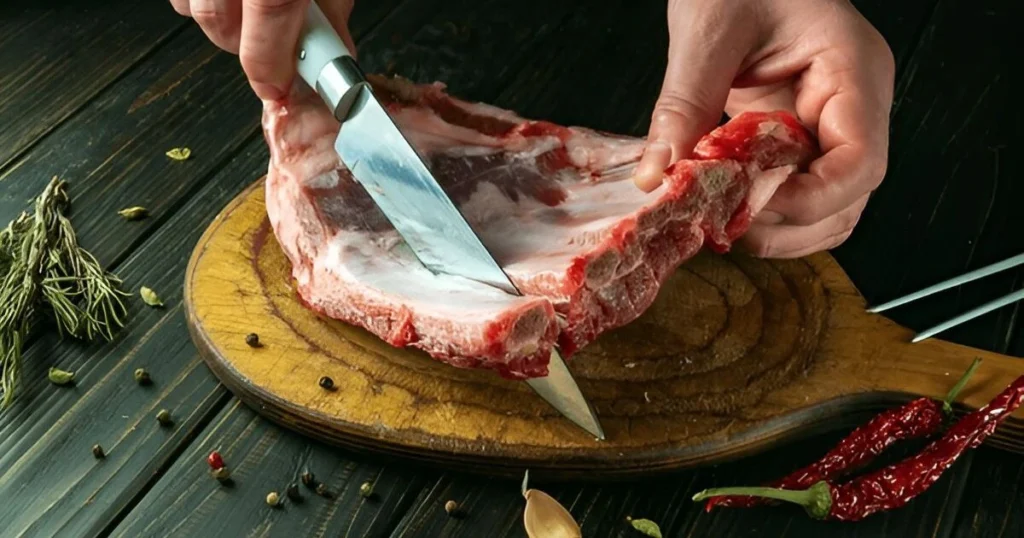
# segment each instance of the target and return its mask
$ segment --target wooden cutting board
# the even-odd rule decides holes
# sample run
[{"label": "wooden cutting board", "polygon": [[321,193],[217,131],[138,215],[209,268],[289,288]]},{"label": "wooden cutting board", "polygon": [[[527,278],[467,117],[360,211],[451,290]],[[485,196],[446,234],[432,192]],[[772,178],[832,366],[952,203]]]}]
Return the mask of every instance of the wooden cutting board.
[{"label": "wooden cutting board", "polygon": [[[302,306],[291,284],[289,263],[277,244],[265,212],[262,178],[234,199],[214,221],[196,246],[187,272],[185,297],[191,334],[211,370],[238,397],[271,421],[334,445],[465,471],[518,476],[526,469],[542,470],[547,478],[608,479],[623,478],[737,458],[801,436],[854,425],[880,409],[922,395],[941,398],[976,356],[984,360],[959,400],[970,409],[984,404],[1024,371],[1024,361],[934,339],[910,345],[911,332],[881,316],[865,313],[865,302],[833,258],[826,253],[791,261],[765,261],[734,255],[701,254],[681,268],[666,282],[654,304],[639,320],[604,335],[567,362],[600,417],[608,439],[600,443],[565,420],[521,382],[507,381],[488,371],[462,370],[438,362],[421,352],[390,347],[366,331],[320,317]],[[991,445],[1024,452],[1024,411],[1019,410],[988,440]],[[317,385],[320,376],[331,376],[337,388],[330,392]],[[263,347],[249,348],[244,337],[257,332]]]}]

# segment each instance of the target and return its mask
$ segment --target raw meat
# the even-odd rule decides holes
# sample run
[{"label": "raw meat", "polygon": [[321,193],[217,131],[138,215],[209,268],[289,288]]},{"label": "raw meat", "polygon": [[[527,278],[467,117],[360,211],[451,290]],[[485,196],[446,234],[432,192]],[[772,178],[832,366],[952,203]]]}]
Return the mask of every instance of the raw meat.
[{"label": "raw meat", "polygon": [[511,112],[483,104],[466,102],[447,95],[442,84],[415,84],[400,78],[371,77],[377,94],[524,296],[518,297],[464,278],[434,274],[421,266],[376,206],[339,161],[331,146],[340,127],[314,92],[299,83],[285,100],[264,104],[263,128],[271,153],[265,189],[267,211],[277,238],[290,261],[298,293],[310,309],[368,330],[393,346],[414,346],[453,366],[490,368],[511,379],[546,375],[549,353],[555,344],[566,358],[608,330],[631,322],[651,305],[664,278],[705,244],[721,252],[740,236],[780,183],[813,155],[813,140],[791,115],[783,113],[749,113],[736,117],[704,138],[696,148],[695,159],[678,161],[666,171],[664,184],[649,194],[635,188],[629,176],[642,151],[642,139],[524,119]]}]

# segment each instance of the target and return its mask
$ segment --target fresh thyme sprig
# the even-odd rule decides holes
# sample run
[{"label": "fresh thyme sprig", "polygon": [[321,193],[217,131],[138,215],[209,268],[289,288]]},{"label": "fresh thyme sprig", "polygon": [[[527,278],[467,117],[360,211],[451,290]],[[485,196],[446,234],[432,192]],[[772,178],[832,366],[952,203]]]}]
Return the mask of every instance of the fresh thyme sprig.
[{"label": "fresh thyme sprig", "polygon": [[7,408],[15,394],[23,348],[33,324],[35,315],[43,311],[52,312],[60,334],[91,340],[99,336],[109,340],[113,338],[115,329],[122,327],[126,309],[122,298],[130,295],[119,289],[122,282],[117,276],[105,271],[93,255],[79,246],[75,232],[65,213],[69,205],[64,182],[54,177],[35,202],[33,214],[23,213],[0,232],[0,292],[0,392],[0,409]]}]

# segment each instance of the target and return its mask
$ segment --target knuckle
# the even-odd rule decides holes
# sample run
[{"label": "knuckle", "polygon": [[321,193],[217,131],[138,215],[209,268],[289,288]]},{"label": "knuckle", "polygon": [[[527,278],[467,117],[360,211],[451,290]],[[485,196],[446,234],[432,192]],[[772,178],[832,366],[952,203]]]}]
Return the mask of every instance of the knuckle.
[{"label": "knuckle", "polygon": [[224,12],[220,11],[215,8],[209,7],[206,7],[192,10],[191,14],[192,18],[204,28],[216,28],[222,25],[226,16]]},{"label": "knuckle", "polygon": [[[784,211],[786,224],[801,226],[809,226],[817,224],[830,217],[835,213],[831,206],[835,204],[830,204],[826,198],[829,189],[824,186],[815,186],[810,188],[806,187],[799,189],[791,195]],[[811,178],[806,176],[805,180]]]},{"label": "knuckle", "polygon": [[248,79],[254,82],[261,83],[271,83],[275,73],[275,66],[273,62],[264,55],[250,48],[242,47],[239,54],[239,58],[242,68]]},{"label": "knuckle", "polygon": [[888,166],[888,159],[886,154],[884,152],[879,156],[868,160],[869,186],[869,191],[873,191],[879,187],[887,174]]},{"label": "knuckle", "polygon": [[846,242],[850,238],[852,234],[852,229],[839,234],[835,235],[831,240],[824,250],[833,249],[840,246]]},{"label": "knuckle", "polygon": [[655,105],[651,120],[652,127],[656,129],[665,129],[671,125],[681,126],[687,129],[693,129],[698,132],[705,132],[715,127],[719,117],[711,113],[706,100],[700,96],[688,96],[674,90],[666,90],[659,97]]},{"label": "knuckle", "polygon": [[745,243],[745,249],[752,257],[759,258],[770,258],[775,252],[774,245],[770,237],[770,233],[753,238],[748,239]]},{"label": "knuckle", "polygon": [[670,115],[681,116],[688,119],[696,119],[705,115],[708,108],[706,104],[708,102],[707,98],[699,95],[688,96],[674,90],[666,90],[660,96],[655,106],[654,115]]},{"label": "knuckle", "polygon": [[247,6],[253,8],[253,10],[262,14],[274,15],[281,12],[287,12],[304,6],[307,0],[247,0]]},{"label": "knuckle", "polygon": [[807,200],[800,204],[796,211],[794,211],[787,218],[787,224],[802,226],[811,226],[819,223],[832,215],[823,203],[815,203],[809,200]]},{"label": "knuckle", "polygon": [[881,161],[869,165],[870,171],[870,176],[866,182],[867,192],[872,192],[878,189],[886,176],[887,166],[884,159],[879,160]]},{"label": "knuckle", "polygon": [[840,236],[848,236],[853,232],[860,220],[861,212],[859,211],[848,211],[846,212],[840,213],[839,218],[840,229],[837,235]]}]

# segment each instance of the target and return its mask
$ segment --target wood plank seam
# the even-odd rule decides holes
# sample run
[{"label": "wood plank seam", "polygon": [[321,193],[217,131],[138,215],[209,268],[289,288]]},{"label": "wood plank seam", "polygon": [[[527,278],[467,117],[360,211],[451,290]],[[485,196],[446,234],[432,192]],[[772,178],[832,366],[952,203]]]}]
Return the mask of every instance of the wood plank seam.
[{"label": "wood plank seam", "polygon": [[135,61],[102,86],[96,89],[94,93],[61,118],[53,123],[4,162],[0,164],[0,181],[2,181],[19,166],[19,162],[41,142],[57,131],[59,127],[75,117],[100,97],[106,93],[132,72],[139,68],[165,45],[185,30],[188,26],[187,21],[183,21],[180,25],[159,39]]},{"label": "wood plank seam", "polygon": [[101,531],[100,536],[109,536],[113,531],[147,494],[166,472],[199,437],[201,432],[205,430],[224,407],[233,399],[233,395],[225,390],[218,399],[196,423],[194,429],[187,433],[180,443],[148,479],[143,487],[119,510],[114,515]]}]

